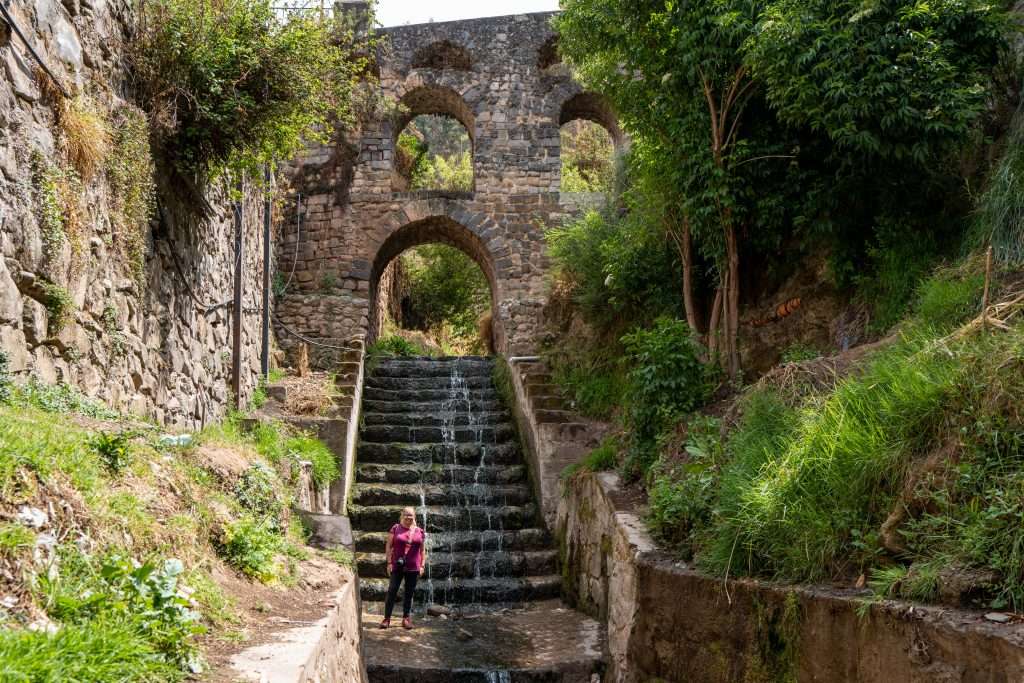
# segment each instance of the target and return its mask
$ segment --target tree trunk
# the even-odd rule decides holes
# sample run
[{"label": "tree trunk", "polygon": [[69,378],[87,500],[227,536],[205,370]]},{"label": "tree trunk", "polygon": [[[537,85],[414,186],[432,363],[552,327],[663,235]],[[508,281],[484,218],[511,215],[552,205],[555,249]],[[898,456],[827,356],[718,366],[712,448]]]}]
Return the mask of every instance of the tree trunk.
[{"label": "tree trunk", "polygon": [[689,220],[684,215],[683,222],[683,230],[680,242],[680,249],[683,268],[683,295],[684,307],[688,324],[695,339],[699,339],[702,333],[700,315],[696,307],[693,294],[692,255],[692,244]]},{"label": "tree trunk", "polygon": [[724,275],[720,279],[720,283],[716,291],[712,304],[707,336],[707,344],[711,358],[713,359],[719,351],[720,343],[719,327],[722,316],[723,292],[725,288],[725,279]]},{"label": "tree trunk", "polygon": [[726,342],[729,376],[735,379],[740,371],[740,361],[738,347],[739,302],[739,255],[734,226],[731,217],[727,217],[725,228],[725,241],[727,261],[728,285],[725,295],[725,314],[727,335]]}]

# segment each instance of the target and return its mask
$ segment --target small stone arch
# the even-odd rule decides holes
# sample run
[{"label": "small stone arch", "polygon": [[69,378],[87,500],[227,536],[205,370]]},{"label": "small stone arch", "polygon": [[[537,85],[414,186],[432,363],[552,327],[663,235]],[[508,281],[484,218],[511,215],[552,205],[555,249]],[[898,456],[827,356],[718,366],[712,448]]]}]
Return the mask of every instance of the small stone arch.
[{"label": "small stone arch", "polygon": [[473,111],[460,94],[452,88],[438,85],[420,85],[409,90],[399,100],[399,113],[394,123],[391,142],[394,153],[392,168],[392,189],[396,191],[405,191],[407,183],[403,178],[398,163],[398,139],[402,132],[410,122],[418,116],[425,115],[434,115],[449,116],[459,122],[467,130],[470,146],[470,158],[473,162],[473,182],[475,187],[476,170],[475,165],[476,118]]},{"label": "small stone arch", "polygon": [[467,130],[471,141],[475,140],[475,114],[459,93],[452,88],[435,85],[421,85],[406,92],[399,100],[401,111],[395,123],[394,135],[396,139],[404,127],[417,116],[433,114],[450,116],[460,122]]},{"label": "small stone arch", "polygon": [[445,70],[446,69],[467,71],[472,70],[473,62],[468,50],[464,47],[449,40],[445,39],[430,44],[416,51],[411,62],[411,68],[415,69],[419,68]]},{"label": "small stone arch", "polygon": [[602,96],[594,93],[582,92],[571,97],[562,104],[559,116],[559,126],[580,119],[593,121],[606,129],[611,137],[617,149],[622,148],[626,141],[613,109],[609,102]]},{"label": "small stone arch", "polygon": [[[377,339],[382,329],[384,319],[380,306],[380,286],[382,277],[389,264],[402,253],[408,249],[425,244],[440,243],[454,247],[464,252],[478,264],[489,283],[491,298],[491,307],[495,342],[503,339],[502,327],[498,317],[497,305],[502,289],[502,279],[507,277],[499,263],[503,262],[501,250],[497,253],[477,231],[488,223],[480,216],[460,216],[465,224],[443,212],[408,222],[390,233],[380,243],[373,258],[369,287],[369,320],[368,343]],[[478,227],[472,229],[466,225]]]}]

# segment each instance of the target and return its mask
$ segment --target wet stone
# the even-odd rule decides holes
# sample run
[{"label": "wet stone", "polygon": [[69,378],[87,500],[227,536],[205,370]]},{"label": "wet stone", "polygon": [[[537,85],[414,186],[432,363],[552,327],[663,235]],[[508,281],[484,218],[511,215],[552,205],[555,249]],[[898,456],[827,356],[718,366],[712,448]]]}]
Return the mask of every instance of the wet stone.
[{"label": "wet stone", "polygon": [[[554,540],[542,527],[509,409],[501,403],[492,380],[493,362],[477,359],[401,359],[383,361],[370,371],[363,394],[363,416],[349,516],[353,525],[361,598],[371,613],[366,616],[366,653],[370,682],[455,682],[518,683],[522,681],[588,683],[601,668],[602,637],[599,625],[560,605],[562,582]],[[416,631],[374,629],[389,585],[384,552],[389,530],[407,505],[417,509],[417,522],[427,531],[427,564],[415,590]]]}]

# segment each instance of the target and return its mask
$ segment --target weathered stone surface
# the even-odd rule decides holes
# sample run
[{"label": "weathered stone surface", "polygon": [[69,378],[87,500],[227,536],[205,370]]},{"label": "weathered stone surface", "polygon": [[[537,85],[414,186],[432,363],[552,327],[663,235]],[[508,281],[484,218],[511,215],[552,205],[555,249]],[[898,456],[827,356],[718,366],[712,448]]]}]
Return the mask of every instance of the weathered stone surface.
[{"label": "weathered stone surface", "polygon": [[[222,416],[228,404],[231,375],[229,314],[225,308],[205,308],[231,299],[234,260],[232,216],[218,188],[210,190],[216,216],[201,225],[178,225],[170,222],[155,235],[146,235],[145,276],[138,282],[111,229],[117,205],[104,173],[83,184],[75,248],[66,234],[58,242],[45,241],[40,218],[40,193],[34,167],[69,165],[55,139],[60,130],[51,107],[41,100],[33,63],[18,39],[0,44],[0,232],[0,339],[19,380],[33,374],[45,382],[66,381],[117,409],[134,411],[179,427],[196,427]],[[131,15],[122,8],[101,1],[35,0],[11,5],[10,10],[42,57],[68,87],[77,82],[101,106],[112,111],[133,106],[112,94],[108,84],[122,82],[120,51]],[[242,404],[246,402],[257,382],[259,343],[258,294],[260,287],[262,204],[247,193],[243,208],[247,236],[244,256],[246,312],[243,319]],[[44,306],[43,282],[65,287],[76,307],[70,323],[57,334]],[[188,294],[191,288],[203,307]]]},{"label": "weathered stone surface", "polygon": [[602,668],[603,634],[598,623],[554,601],[548,601],[518,609],[505,610],[498,613],[470,613],[455,621],[447,610],[437,610],[437,616],[417,620],[416,629],[408,632],[401,629],[380,630],[376,628],[382,617],[378,613],[364,612],[363,618],[368,670],[371,680],[386,683],[442,683],[510,680],[528,682],[591,683],[593,675]]},{"label": "weathered stone surface", "polygon": [[297,626],[274,634],[265,643],[248,648],[231,658],[231,680],[237,679],[262,683],[365,683],[367,679],[362,654],[357,580],[350,569],[338,568],[344,575],[344,585],[324,605],[323,616],[314,623],[298,622]]}]

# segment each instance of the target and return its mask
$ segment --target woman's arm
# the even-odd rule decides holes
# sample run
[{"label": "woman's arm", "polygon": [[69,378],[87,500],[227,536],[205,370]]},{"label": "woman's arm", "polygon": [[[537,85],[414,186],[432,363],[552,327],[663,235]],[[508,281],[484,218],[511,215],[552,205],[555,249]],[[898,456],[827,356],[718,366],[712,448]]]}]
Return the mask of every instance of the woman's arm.
[{"label": "woman's arm", "polygon": [[422,532],[422,541],[420,549],[420,569],[419,574],[422,576],[425,571],[426,564],[427,560],[426,543],[426,536],[425,532]]},{"label": "woman's arm", "polygon": [[389,532],[386,539],[385,554],[386,573],[389,577],[391,573],[393,533]]}]

